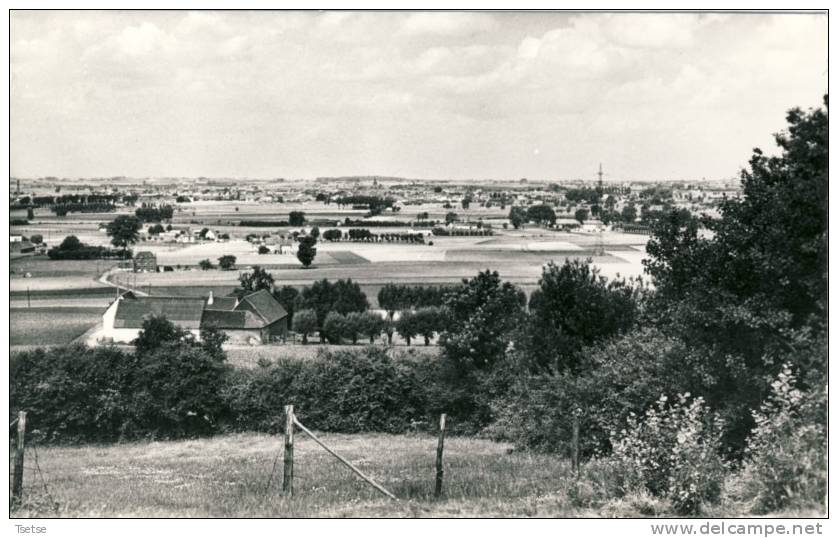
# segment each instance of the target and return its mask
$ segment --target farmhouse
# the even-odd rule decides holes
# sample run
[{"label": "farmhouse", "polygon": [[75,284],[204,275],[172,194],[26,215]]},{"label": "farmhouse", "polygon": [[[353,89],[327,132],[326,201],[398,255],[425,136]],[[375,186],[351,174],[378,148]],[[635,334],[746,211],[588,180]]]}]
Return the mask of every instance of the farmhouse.
[{"label": "farmhouse", "polygon": [[284,339],[287,329],[288,314],[267,290],[259,290],[241,298],[233,297],[214,298],[212,293],[207,297],[180,297],[140,296],[128,291],[111,304],[103,315],[102,337],[108,341],[128,343],[136,339],[144,321],[153,316],[163,316],[176,325],[190,332],[199,340],[201,329],[214,328],[226,333],[231,343],[261,344]]}]

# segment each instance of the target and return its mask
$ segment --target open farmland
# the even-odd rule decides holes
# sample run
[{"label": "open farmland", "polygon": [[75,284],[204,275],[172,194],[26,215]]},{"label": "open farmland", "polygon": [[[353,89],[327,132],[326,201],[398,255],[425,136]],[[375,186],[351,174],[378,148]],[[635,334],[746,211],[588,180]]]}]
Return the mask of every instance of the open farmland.
[{"label": "open farmland", "polygon": [[57,345],[70,343],[100,321],[104,309],[97,307],[34,307],[30,309],[24,308],[11,308],[9,312],[10,326],[10,345]]},{"label": "open farmland", "polygon": [[313,267],[306,269],[292,263],[296,258],[290,255],[252,255],[253,249],[247,242],[209,243],[159,253],[160,263],[193,266],[193,270],[137,275],[137,285],[144,289],[159,288],[173,294],[181,287],[206,290],[216,288],[232,289],[238,282],[238,271],[198,271],[193,265],[214,251],[216,257],[228,253],[236,255],[239,268],[243,270],[250,265],[260,265],[268,268],[278,283],[302,286],[323,278],[331,279],[350,278],[375,291],[382,285],[389,282],[417,284],[446,284],[457,283],[486,269],[497,270],[504,279],[522,286],[536,285],[543,265],[550,261],[560,263],[573,258],[589,258],[608,277],[642,275],[646,236],[615,233],[607,233],[602,240],[604,255],[596,255],[599,240],[594,234],[549,232],[535,228],[523,231],[501,231],[490,237],[431,237],[432,244],[367,243],[361,242],[319,242]]}]

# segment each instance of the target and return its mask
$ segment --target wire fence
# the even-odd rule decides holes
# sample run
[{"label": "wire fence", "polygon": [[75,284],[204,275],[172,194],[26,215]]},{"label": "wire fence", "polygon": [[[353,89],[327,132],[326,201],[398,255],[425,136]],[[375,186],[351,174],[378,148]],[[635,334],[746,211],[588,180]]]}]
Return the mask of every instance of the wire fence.
[{"label": "wire fence", "polygon": [[[36,504],[43,507],[44,500],[51,511],[58,511],[59,505],[55,500],[47,480],[42,469],[38,449],[38,430],[27,430],[26,416],[25,412],[21,412],[18,418],[13,420],[9,425],[10,431],[16,429],[16,435],[10,435],[9,466],[11,507],[17,509]],[[33,462],[28,466],[26,462]]]}]

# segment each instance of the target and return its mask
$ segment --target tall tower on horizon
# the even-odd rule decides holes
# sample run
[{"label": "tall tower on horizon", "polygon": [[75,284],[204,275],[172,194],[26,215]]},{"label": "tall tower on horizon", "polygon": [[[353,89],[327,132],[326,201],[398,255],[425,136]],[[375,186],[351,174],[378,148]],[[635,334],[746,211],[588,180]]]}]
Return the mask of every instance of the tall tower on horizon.
[{"label": "tall tower on horizon", "polygon": [[603,226],[602,222],[603,202],[604,187],[603,184],[603,174],[602,165],[600,162],[597,174],[598,176],[597,192],[598,196],[597,203],[597,208],[598,212],[597,216],[600,220],[597,233],[596,242],[594,248],[594,256],[604,256],[605,254],[603,236]]}]

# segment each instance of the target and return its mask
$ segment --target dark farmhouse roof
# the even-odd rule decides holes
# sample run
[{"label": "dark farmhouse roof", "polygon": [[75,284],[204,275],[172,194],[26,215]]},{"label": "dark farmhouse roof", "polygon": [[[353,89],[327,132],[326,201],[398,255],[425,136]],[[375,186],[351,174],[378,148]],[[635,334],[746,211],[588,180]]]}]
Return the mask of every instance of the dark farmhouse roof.
[{"label": "dark farmhouse roof", "polygon": [[287,313],[278,301],[268,291],[263,289],[246,296],[242,298],[236,310],[244,309],[243,304],[248,303],[259,317],[263,319],[267,326],[287,316]]},{"label": "dark farmhouse roof", "polygon": [[233,310],[237,304],[238,300],[234,297],[217,297],[213,299],[212,304],[207,304],[207,309],[218,310]]},{"label": "dark farmhouse roof", "polygon": [[238,311],[210,310],[204,310],[201,326],[206,328],[229,329],[262,328],[265,324],[252,313],[245,310]]},{"label": "dark farmhouse roof", "polygon": [[204,297],[168,297],[146,296],[140,297],[130,293],[124,294],[117,307],[114,323],[114,328],[141,328],[144,320],[154,316],[163,316],[177,325],[186,329],[212,328],[221,329],[261,329],[287,317],[287,313],[271,294],[264,289],[250,294],[237,301],[235,297],[214,298],[211,305]]},{"label": "dark farmhouse roof", "polygon": [[163,316],[177,325],[189,329],[196,329],[200,328],[205,301],[205,298],[185,297],[158,297],[154,296],[142,297],[126,296],[120,300],[115,314],[114,328],[141,328],[144,320],[154,316]]}]

